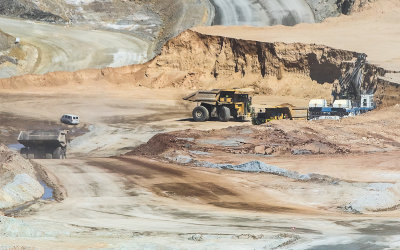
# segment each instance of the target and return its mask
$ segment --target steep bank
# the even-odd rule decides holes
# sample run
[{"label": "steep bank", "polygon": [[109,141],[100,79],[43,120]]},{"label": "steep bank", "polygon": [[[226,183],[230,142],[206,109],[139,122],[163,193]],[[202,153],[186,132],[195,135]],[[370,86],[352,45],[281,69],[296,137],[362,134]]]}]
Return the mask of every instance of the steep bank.
[{"label": "steep bank", "polygon": [[[108,68],[100,70],[84,70],[71,73],[65,72],[56,72],[43,75],[29,75],[0,80],[0,87],[5,88],[22,88],[32,86],[38,87],[71,84],[124,84],[157,88],[171,87],[196,89],[201,88],[234,87],[254,87],[258,92],[274,95],[289,95],[304,98],[330,97],[332,87],[347,68],[350,61],[354,61],[359,53],[336,49],[321,45],[295,43],[291,44],[250,41],[224,37],[206,35],[188,30],[170,41],[164,46],[161,54],[148,63],[118,68]],[[384,76],[387,70],[373,65],[367,64],[364,69],[364,76],[365,80],[364,89],[370,91],[378,90],[378,103],[389,105],[400,101],[399,92],[395,90],[397,85],[390,82],[381,80],[380,76]]]}]

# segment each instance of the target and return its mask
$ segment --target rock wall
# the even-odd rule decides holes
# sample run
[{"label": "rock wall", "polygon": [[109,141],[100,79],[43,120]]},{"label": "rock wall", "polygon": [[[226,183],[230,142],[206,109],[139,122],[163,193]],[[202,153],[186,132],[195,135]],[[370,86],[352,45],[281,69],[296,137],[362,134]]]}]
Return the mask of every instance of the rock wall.
[{"label": "rock wall", "polygon": [[348,15],[354,12],[357,12],[361,10],[369,3],[376,0],[306,0],[309,5],[314,13],[315,21],[320,22],[329,17],[334,17],[338,16],[342,14]]},{"label": "rock wall", "polygon": [[0,0],[0,14],[6,16],[19,17],[33,20],[37,20],[44,21],[54,23],[61,23],[65,21],[61,17],[49,12],[44,11],[39,8],[33,1],[25,0]]}]

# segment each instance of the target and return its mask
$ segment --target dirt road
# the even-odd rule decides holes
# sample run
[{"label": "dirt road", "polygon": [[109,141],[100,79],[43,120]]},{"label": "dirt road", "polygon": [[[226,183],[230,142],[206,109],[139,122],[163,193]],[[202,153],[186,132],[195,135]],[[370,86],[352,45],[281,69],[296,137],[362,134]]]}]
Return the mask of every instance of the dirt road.
[{"label": "dirt road", "polygon": [[56,71],[74,71],[86,68],[94,68],[115,67],[132,64],[141,63],[147,60],[149,43],[150,42],[142,40],[131,35],[126,35],[121,33],[87,29],[80,27],[70,27],[16,19],[6,18],[1,17],[0,22],[1,30],[15,37],[19,37],[22,43],[27,43],[33,45],[37,50],[37,57],[30,58],[34,66],[22,70],[23,73],[34,73],[41,74]]},{"label": "dirt road", "polygon": [[[143,88],[106,86],[100,89],[95,86],[70,86],[68,90],[63,88],[48,88],[44,94],[42,89],[27,90],[23,93],[16,91],[1,92],[0,107],[0,137],[5,144],[15,144],[19,130],[68,127],[74,133],[81,134],[82,130],[89,132],[73,141],[69,150],[71,156],[112,156],[128,152],[134,147],[145,142],[157,133],[181,129],[197,127],[203,129],[221,128],[238,124],[233,122],[227,123],[214,122],[201,124],[196,124],[190,120],[193,104],[185,103],[179,99],[186,94],[187,90],[177,91],[173,89],[154,90]],[[59,123],[60,116],[66,113],[71,113],[80,115],[82,125],[77,127],[64,126]]]},{"label": "dirt road", "polygon": [[[24,223],[33,230],[41,225],[46,225],[46,235],[52,237],[46,240],[27,237],[28,232],[21,230],[17,236],[9,236],[2,239],[2,244],[15,244],[12,240],[18,240],[18,245],[26,245],[40,247],[54,246],[59,247],[129,247],[134,249],[163,247],[168,246],[173,247],[200,249],[210,247],[229,249],[258,249],[288,246],[292,249],[330,249],[340,241],[344,248],[358,249],[368,247],[376,249],[398,246],[398,220],[393,219],[397,212],[378,215],[359,215],[338,213],[310,208],[317,205],[311,202],[302,205],[297,204],[299,196],[286,197],[283,207],[276,201],[285,197],[282,192],[292,189],[302,189],[304,184],[285,180],[285,178],[262,174],[258,175],[200,168],[184,168],[140,158],[94,158],[89,160],[77,159],[63,161],[37,160],[47,171],[51,175],[55,175],[68,194],[66,199],[60,203],[38,204],[30,207],[24,219]],[[327,185],[320,190],[313,184],[313,189],[302,190],[304,194],[320,196],[318,203],[322,204],[327,196],[316,193],[326,191]],[[381,165],[386,164],[386,156],[379,156],[376,160]],[[330,163],[323,168],[334,167]],[[18,226],[18,218],[14,223]],[[321,169],[314,169],[317,173]]]},{"label": "dirt road", "polygon": [[[106,86],[100,90],[94,86],[83,86],[75,85],[60,94],[61,88],[30,89],[22,93],[18,90],[3,92],[1,96],[1,139],[11,143],[17,131],[25,126],[42,126],[57,127],[59,116],[64,112],[80,114],[83,126],[75,129],[90,129],[88,133],[73,140],[68,160],[34,160],[43,167],[52,181],[66,195],[63,201],[39,201],[13,218],[3,217],[0,231],[4,237],[0,240],[3,246],[32,246],[42,248],[86,248],[90,247],[137,248],[175,247],[201,249],[210,247],[229,249],[258,249],[290,246],[291,249],[330,249],[339,242],[346,248],[370,248],[398,247],[398,210],[356,213],[345,211],[345,205],[369,196],[384,194],[397,180],[398,166],[394,163],[399,151],[341,156],[278,156],[270,157],[240,154],[234,157],[223,154],[208,160],[220,162],[259,160],[277,167],[302,174],[312,173],[330,176],[322,181],[301,181],[288,177],[265,173],[258,174],[167,163],[138,156],[116,156],[147,140],[156,133],[189,128],[206,130],[218,129],[208,134],[217,133],[221,128],[244,125],[242,123],[222,122],[193,123],[189,120],[191,107],[178,100],[188,92],[164,89],[158,90],[125,86]],[[268,100],[273,104],[291,99],[297,105],[303,105],[307,101],[288,97],[274,98],[260,96],[255,99],[255,103],[264,103]]]}]

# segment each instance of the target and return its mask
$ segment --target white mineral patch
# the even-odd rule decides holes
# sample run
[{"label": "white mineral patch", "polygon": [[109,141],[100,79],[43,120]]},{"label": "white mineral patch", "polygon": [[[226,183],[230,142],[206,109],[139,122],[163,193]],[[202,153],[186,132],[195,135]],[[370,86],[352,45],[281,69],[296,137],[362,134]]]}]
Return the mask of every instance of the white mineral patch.
[{"label": "white mineral patch", "polygon": [[13,181],[5,185],[0,191],[0,209],[16,206],[36,199],[41,197],[44,193],[44,189],[41,184],[30,176],[26,174],[19,174],[14,177]]},{"label": "white mineral patch", "polygon": [[377,211],[395,208],[396,206],[400,205],[400,183],[397,183],[394,185],[384,183],[380,184],[379,183],[375,183],[368,186],[366,192],[358,197],[347,206],[350,207],[354,210],[359,212],[370,211]]}]

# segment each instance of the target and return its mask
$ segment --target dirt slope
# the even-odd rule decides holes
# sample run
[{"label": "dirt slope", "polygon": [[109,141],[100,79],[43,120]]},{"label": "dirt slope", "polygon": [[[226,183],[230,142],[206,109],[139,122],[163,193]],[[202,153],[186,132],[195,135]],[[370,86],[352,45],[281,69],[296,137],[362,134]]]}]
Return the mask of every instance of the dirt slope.
[{"label": "dirt slope", "polygon": [[[28,75],[0,80],[0,88],[24,88],[30,86],[49,86],[71,84],[103,83],[120,84],[125,84],[155,88],[173,87],[186,88],[249,87],[255,88],[257,92],[269,94],[287,95],[306,98],[324,97],[329,100],[334,84],[348,66],[347,61],[354,61],[358,54],[354,52],[329,48],[321,45],[296,43],[292,44],[259,42],[216,36],[205,35],[188,30],[170,41],[164,46],[161,54],[148,63],[118,68],[109,68],[98,70],[83,70],[71,73],[65,72],[56,72],[43,75]],[[366,65],[364,73],[365,82],[363,86],[364,90],[377,90],[377,102],[389,105],[397,103],[398,99],[397,85],[378,77],[385,75],[386,71],[373,65]]]},{"label": "dirt slope", "polygon": [[[229,162],[234,162],[235,156],[240,163],[242,156],[247,154],[252,158],[251,154],[272,155],[276,156],[283,155],[316,155],[323,154],[332,155],[356,153],[367,153],[400,150],[400,112],[400,105],[377,110],[355,117],[343,119],[339,121],[322,120],[318,121],[309,121],[299,120],[291,121],[287,120],[273,121],[261,126],[252,126],[246,125],[206,131],[188,130],[159,134],[155,136],[146,143],[137,147],[129,155],[142,155],[164,159],[171,159],[177,155],[189,155],[194,159],[203,157],[216,159],[220,156],[224,159],[230,159]],[[196,152],[205,152],[202,154],[196,155]]]},{"label": "dirt slope", "polygon": [[17,153],[10,150],[7,146],[0,144],[0,211],[19,206],[25,203],[33,201],[43,196],[44,190],[40,183],[37,181],[36,172],[30,162],[22,158],[22,156]]}]

